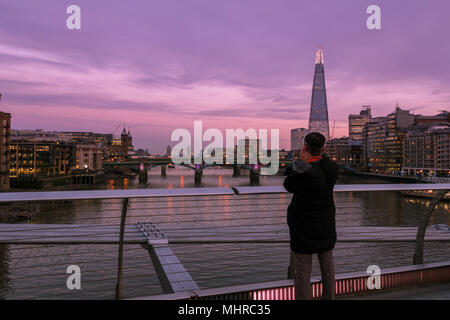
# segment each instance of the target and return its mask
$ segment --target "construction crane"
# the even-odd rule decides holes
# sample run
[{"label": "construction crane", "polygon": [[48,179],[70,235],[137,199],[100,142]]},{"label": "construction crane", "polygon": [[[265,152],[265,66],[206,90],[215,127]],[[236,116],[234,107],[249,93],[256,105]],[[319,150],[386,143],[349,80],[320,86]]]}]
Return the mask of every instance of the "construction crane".
[{"label": "construction crane", "polygon": [[332,129],[330,140],[333,139],[334,135],[335,124],[335,120],[333,120],[333,124]]},{"label": "construction crane", "polygon": [[118,124],[120,125],[117,125],[113,133],[113,136],[116,136],[117,131],[122,125],[123,124]]},{"label": "construction crane", "polygon": [[[119,128],[126,128],[126,123],[121,124],[117,125],[113,133],[113,136],[116,137],[120,137],[120,132],[121,134],[120,130],[118,135],[117,133]],[[128,129],[129,130],[130,130],[129,126]]]}]

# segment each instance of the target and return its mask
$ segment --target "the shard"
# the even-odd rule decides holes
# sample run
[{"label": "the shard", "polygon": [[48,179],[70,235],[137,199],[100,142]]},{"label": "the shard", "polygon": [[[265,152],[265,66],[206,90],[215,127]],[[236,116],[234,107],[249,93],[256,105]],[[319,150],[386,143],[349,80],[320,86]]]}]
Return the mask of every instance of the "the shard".
[{"label": "the shard", "polygon": [[324,70],[323,50],[319,47],[316,52],[315,70],[314,77],[312,95],[310,112],[309,127],[309,132],[320,132],[325,136],[328,141],[330,137],[329,132],[328,112],[327,103]]}]

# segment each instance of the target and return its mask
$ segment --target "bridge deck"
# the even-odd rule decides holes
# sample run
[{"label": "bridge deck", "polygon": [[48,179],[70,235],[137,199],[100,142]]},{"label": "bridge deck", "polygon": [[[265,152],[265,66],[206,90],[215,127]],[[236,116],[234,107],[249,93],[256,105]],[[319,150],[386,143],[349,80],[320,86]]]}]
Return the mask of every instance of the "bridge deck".
[{"label": "bridge deck", "polygon": [[[96,224],[0,224],[0,244],[118,244],[120,225],[108,226]],[[160,232],[164,233],[169,244],[180,243],[216,243],[289,242],[288,228],[284,225],[252,226],[241,226],[201,227],[194,225],[180,225],[159,227]],[[417,227],[346,227],[337,229],[338,241],[342,242],[399,241],[415,241],[417,233]],[[148,239],[136,225],[130,224],[125,227],[124,244],[148,244]],[[426,231],[425,241],[450,241],[450,232],[449,228],[430,226]]]}]

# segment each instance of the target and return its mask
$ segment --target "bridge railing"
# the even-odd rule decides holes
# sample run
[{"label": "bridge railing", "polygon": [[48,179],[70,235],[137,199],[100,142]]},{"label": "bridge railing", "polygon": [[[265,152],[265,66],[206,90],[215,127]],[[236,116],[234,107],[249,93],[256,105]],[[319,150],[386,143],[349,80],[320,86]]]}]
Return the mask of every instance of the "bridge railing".
[{"label": "bridge railing", "polygon": [[[8,280],[0,280],[0,296],[22,298],[26,297],[109,298],[115,293],[117,298],[176,292],[184,292],[201,288],[232,286],[279,280],[287,277],[290,251],[286,222],[286,209],[292,197],[281,187],[234,187],[222,188],[108,190],[0,193],[0,213],[16,213],[16,217],[29,217],[31,224],[8,223],[0,225],[0,270]],[[427,262],[440,262],[450,260],[448,229],[448,204],[438,202],[450,188],[450,184],[373,184],[369,185],[336,185],[335,190],[337,213],[338,242],[335,249],[336,271],[340,273],[360,272],[372,264],[379,264],[383,269],[411,265],[413,255],[415,264],[423,263],[423,251]],[[83,290],[68,290],[63,279],[68,276],[60,269],[69,265],[79,265],[83,275]],[[434,190],[431,200],[401,198],[391,191]],[[409,212],[410,206],[419,206],[419,210]],[[317,277],[319,267],[315,264],[314,269]],[[430,223],[437,227],[425,229]],[[374,196],[375,191],[383,196]]]}]

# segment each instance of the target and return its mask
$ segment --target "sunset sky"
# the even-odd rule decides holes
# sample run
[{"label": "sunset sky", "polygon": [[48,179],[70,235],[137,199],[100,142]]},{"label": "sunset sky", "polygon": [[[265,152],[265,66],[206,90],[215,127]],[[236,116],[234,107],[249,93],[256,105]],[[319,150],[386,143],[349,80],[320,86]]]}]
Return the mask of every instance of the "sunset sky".
[{"label": "sunset sky", "polygon": [[[290,128],[307,127],[309,113],[316,46],[323,46],[330,126],[336,121],[335,137],[347,135],[347,114],[360,112],[362,105],[370,104],[376,117],[393,111],[396,104],[415,113],[431,115],[450,108],[450,2],[446,0],[413,1],[349,0],[269,0],[139,0],[127,1],[83,0],[0,0],[0,91],[3,95],[0,111],[12,113],[12,128],[102,132],[119,134],[123,123],[130,127],[136,148],[149,148],[152,153],[162,153],[169,142],[171,133],[176,128],[193,129],[193,120],[203,120],[203,128],[280,128],[281,148],[289,148]],[[66,29],[66,8],[72,4],[80,5],[82,14],[82,30]],[[368,30],[366,26],[366,8],[372,4],[380,5],[382,30]]]}]

